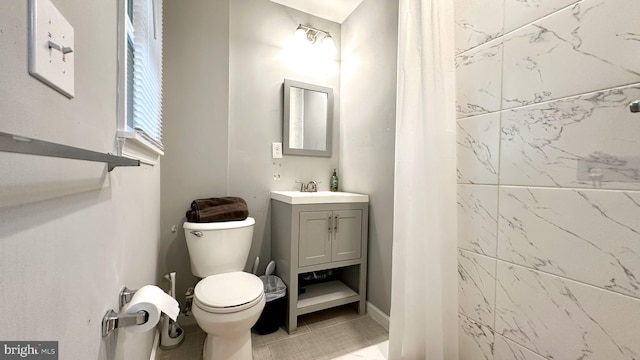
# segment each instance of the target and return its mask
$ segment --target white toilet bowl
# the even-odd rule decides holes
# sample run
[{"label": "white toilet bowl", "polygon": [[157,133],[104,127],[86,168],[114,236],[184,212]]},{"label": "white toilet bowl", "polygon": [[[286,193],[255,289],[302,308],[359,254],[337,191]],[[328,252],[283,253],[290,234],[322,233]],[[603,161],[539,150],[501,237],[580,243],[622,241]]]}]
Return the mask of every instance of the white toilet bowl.
[{"label": "white toilet bowl", "polygon": [[250,250],[255,220],[249,217],[241,221],[205,223],[195,223],[185,222],[183,226],[190,257],[192,273],[202,279],[196,284],[192,312],[200,328],[207,333],[203,354],[203,360],[252,360],[251,335],[251,327],[257,322],[265,305],[265,299],[263,283],[257,276],[241,271],[244,267]]},{"label": "white toilet bowl", "polygon": [[256,276],[242,271],[210,275],[196,284],[192,312],[200,328],[208,334],[204,344],[203,355],[203,360],[252,360],[251,334],[250,329],[258,320],[265,305],[265,298],[262,281]]}]

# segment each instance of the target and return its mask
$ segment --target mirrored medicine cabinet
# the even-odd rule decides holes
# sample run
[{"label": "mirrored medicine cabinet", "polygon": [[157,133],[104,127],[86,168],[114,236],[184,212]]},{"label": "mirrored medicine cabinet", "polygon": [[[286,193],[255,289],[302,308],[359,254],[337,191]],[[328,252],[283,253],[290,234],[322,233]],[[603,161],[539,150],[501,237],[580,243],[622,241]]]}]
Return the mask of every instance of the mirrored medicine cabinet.
[{"label": "mirrored medicine cabinet", "polygon": [[326,87],[285,79],[284,86],[283,131],[283,154],[290,155],[317,156],[330,157],[332,145],[332,127],[334,98],[332,89]]}]

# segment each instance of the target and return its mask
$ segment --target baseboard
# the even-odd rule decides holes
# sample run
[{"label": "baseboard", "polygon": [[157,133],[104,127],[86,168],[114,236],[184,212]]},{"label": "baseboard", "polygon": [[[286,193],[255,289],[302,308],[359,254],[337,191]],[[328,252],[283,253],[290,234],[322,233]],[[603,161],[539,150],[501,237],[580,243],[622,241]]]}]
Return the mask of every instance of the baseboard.
[{"label": "baseboard", "polygon": [[156,360],[157,356],[157,351],[159,347],[159,343],[160,331],[157,329],[156,329],[153,343],[150,356],[150,360]]},{"label": "baseboard", "polygon": [[378,308],[369,302],[367,302],[367,312],[371,318],[373,320],[380,325],[386,330],[389,331],[389,328],[390,320],[389,316],[382,311]]}]

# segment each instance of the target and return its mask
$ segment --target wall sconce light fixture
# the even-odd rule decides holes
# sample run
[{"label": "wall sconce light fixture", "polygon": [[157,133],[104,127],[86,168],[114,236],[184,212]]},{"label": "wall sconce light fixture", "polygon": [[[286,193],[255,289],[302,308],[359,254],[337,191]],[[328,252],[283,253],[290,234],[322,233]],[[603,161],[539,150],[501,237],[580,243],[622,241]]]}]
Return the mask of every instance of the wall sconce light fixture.
[{"label": "wall sconce light fixture", "polygon": [[295,31],[295,37],[298,41],[302,42],[306,40],[308,43],[315,44],[319,42],[320,38],[322,38],[321,45],[323,48],[329,50],[327,51],[335,52],[336,50],[335,44],[333,39],[329,32],[315,28],[300,24]]}]

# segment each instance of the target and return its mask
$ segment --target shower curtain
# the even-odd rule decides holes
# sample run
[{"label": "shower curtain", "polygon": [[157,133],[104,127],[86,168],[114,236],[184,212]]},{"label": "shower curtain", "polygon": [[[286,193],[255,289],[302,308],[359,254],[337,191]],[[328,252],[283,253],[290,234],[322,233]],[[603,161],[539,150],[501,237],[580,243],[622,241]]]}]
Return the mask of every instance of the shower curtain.
[{"label": "shower curtain", "polygon": [[394,212],[392,284],[389,350],[389,359],[458,359],[457,286],[455,116],[455,85],[453,0],[400,0],[399,16],[398,69]]}]

